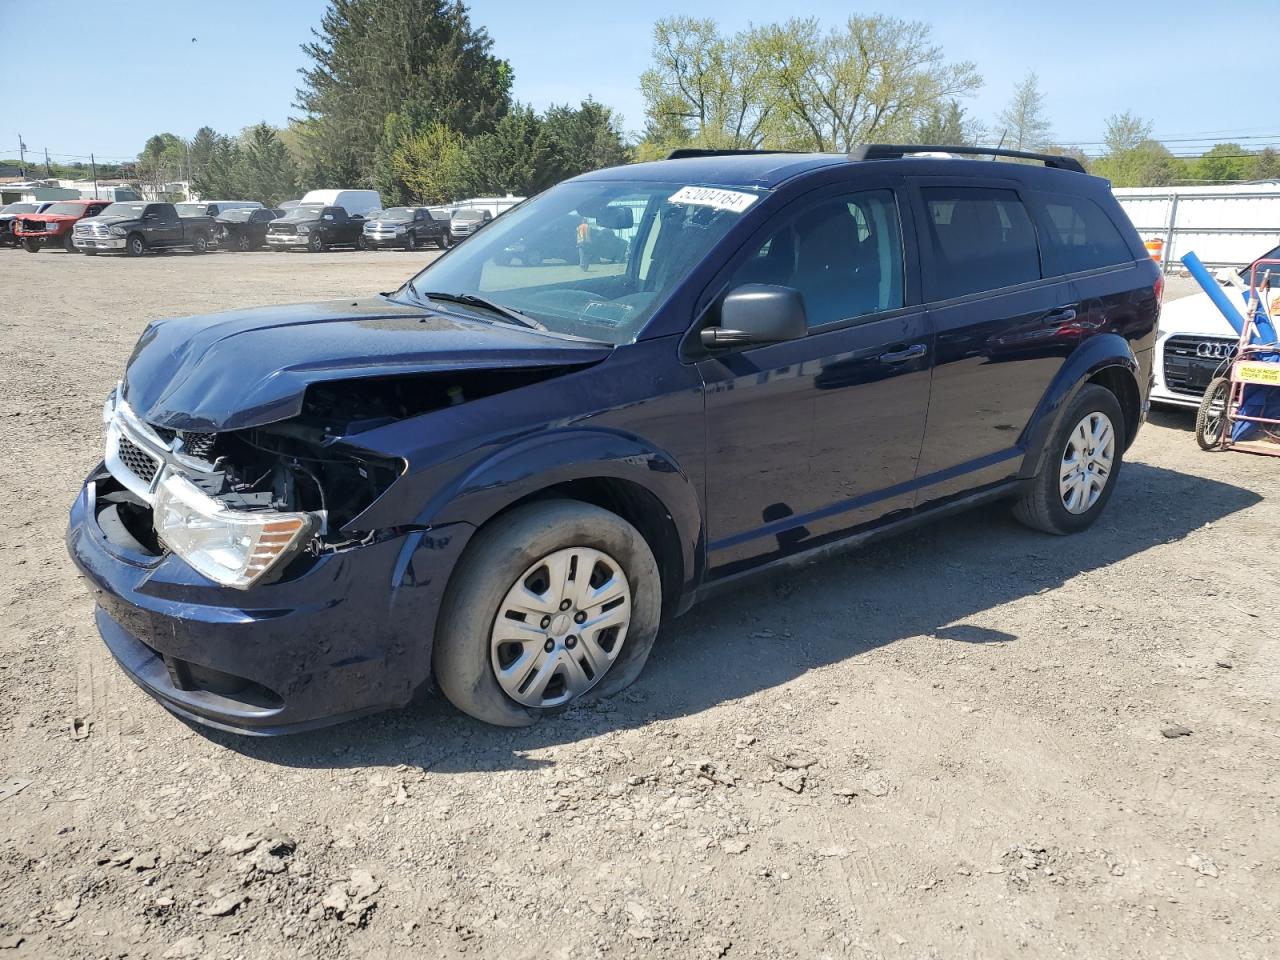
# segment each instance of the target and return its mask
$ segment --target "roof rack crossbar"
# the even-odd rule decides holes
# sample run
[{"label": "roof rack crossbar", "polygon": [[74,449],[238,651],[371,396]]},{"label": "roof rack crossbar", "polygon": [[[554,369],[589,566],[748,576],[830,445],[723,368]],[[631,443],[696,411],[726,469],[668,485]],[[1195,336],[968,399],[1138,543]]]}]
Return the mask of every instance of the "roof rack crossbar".
[{"label": "roof rack crossbar", "polygon": [[670,160],[703,157],[773,154],[793,152],[789,151],[764,149],[723,149],[701,148],[677,148],[669,153],[666,159]]},{"label": "roof rack crossbar", "polygon": [[946,153],[969,156],[1014,158],[1039,161],[1047,167],[1081,173],[1086,172],[1082,164],[1074,157],[1000,148],[951,145],[863,144],[853,148],[848,154],[849,160],[899,159],[908,155],[924,153]]}]

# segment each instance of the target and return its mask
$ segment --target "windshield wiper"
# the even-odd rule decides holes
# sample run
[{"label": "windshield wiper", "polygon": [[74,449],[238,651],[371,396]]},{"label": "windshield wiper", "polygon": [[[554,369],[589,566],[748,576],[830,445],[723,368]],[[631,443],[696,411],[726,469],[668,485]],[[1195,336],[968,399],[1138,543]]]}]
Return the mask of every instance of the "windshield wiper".
[{"label": "windshield wiper", "polygon": [[547,328],[538,321],[524,314],[502,305],[472,294],[431,291],[425,292],[419,291],[410,280],[410,288],[419,299],[432,299],[441,301],[458,303],[486,310],[500,315],[524,327],[546,332]]}]

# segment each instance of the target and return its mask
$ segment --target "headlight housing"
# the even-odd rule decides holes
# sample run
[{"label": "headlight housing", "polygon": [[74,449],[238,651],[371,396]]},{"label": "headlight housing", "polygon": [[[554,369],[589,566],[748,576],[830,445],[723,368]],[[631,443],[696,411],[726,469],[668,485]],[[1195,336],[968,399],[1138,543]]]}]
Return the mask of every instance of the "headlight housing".
[{"label": "headlight housing", "polygon": [[127,235],[127,231],[123,228],[116,226],[109,227],[109,233],[114,236],[122,237]]},{"label": "headlight housing", "polygon": [[297,232],[300,234],[308,234],[312,231],[310,227],[305,225],[297,227]]},{"label": "headlight housing", "polygon": [[170,473],[159,483],[153,509],[156,534],[170,549],[198,572],[220,584],[240,589],[247,589],[297,551],[317,526],[317,517],[309,513],[232,510],[205,494],[182,476]]}]

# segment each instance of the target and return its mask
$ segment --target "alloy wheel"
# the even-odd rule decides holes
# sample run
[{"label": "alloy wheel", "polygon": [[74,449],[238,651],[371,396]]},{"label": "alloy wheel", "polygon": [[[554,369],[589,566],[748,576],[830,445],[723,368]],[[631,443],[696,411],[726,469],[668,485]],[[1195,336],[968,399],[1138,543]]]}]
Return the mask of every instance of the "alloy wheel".
[{"label": "alloy wheel", "polygon": [[627,578],[618,562],[602,551],[584,547],[568,547],[554,552],[533,563],[511,586],[497,610],[491,634],[490,647],[492,667],[501,689],[515,701],[527,707],[546,708],[564,705],[590,690],[605,674],[622,649],[632,614],[632,598]]},{"label": "alloy wheel", "polygon": [[1105,413],[1095,411],[1086,415],[1070,433],[1060,466],[1059,492],[1065,509],[1072,514],[1084,514],[1097,502],[1110,477],[1114,460],[1116,439],[1114,425]]}]

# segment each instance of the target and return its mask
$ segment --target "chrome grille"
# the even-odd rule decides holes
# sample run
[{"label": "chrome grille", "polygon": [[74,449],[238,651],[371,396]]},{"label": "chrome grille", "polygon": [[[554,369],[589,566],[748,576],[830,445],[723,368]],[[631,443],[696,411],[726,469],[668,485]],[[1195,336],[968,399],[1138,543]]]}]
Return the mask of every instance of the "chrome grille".
[{"label": "chrome grille", "polygon": [[135,475],[149,485],[154,478],[160,464],[125,436],[121,435],[118,442],[118,455],[121,462]]},{"label": "chrome grille", "polygon": [[1230,338],[1187,335],[1172,336],[1165,342],[1163,356],[1165,384],[1171,392],[1200,397],[1214,377],[1225,375],[1237,346],[1237,340]]}]

